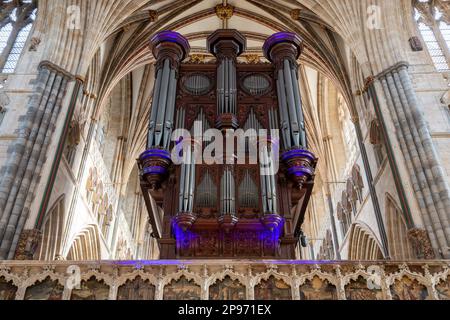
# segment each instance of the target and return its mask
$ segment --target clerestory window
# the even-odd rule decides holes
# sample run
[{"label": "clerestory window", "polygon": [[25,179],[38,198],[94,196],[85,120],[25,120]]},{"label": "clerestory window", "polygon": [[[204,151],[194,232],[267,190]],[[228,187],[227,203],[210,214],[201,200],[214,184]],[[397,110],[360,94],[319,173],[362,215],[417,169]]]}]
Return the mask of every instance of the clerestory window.
[{"label": "clerestory window", "polygon": [[36,0],[0,0],[0,73],[6,73],[4,74],[14,73],[26,42],[30,34],[37,13]]}]

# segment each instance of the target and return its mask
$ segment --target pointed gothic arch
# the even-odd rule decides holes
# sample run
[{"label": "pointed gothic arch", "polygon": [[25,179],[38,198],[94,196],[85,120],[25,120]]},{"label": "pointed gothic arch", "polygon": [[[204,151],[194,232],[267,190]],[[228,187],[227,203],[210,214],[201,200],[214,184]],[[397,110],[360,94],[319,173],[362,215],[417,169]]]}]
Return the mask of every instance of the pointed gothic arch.
[{"label": "pointed gothic arch", "polygon": [[386,218],[387,230],[389,249],[390,255],[393,260],[410,260],[414,259],[414,255],[408,234],[408,229],[402,211],[399,207],[394,199],[388,194],[386,194]]},{"label": "pointed gothic arch", "polygon": [[357,223],[352,226],[350,237],[348,259],[355,261],[359,260],[362,261],[372,261],[383,260],[383,255],[381,247],[372,232],[361,224]]},{"label": "pointed gothic arch", "polygon": [[42,239],[38,253],[38,260],[49,261],[56,260],[60,258],[59,256],[61,247],[62,237],[65,219],[65,195],[63,195],[58,199],[56,201],[52,208],[48,213],[43,225],[42,234]]},{"label": "pointed gothic arch", "polygon": [[69,250],[67,256],[67,260],[72,261],[95,261],[101,259],[101,253],[99,233],[96,226],[90,225],[82,231],[75,237]]}]

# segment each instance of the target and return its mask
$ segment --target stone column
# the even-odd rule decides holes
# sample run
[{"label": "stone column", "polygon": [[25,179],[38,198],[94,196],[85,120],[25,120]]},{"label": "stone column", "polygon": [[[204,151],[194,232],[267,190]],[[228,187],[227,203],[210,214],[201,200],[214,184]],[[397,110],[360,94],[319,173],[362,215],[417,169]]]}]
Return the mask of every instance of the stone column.
[{"label": "stone column", "polygon": [[178,33],[170,31],[162,31],[151,38],[151,45],[153,54],[157,61],[155,70],[156,78],[155,82],[149,127],[147,145],[147,151],[140,156],[140,161],[143,179],[147,181],[153,189],[159,189],[162,183],[167,176],[169,167],[172,163],[169,149],[174,125],[174,119],[178,74],[179,66],[189,53],[190,49],[190,45],[186,39]]},{"label": "stone column", "polygon": [[287,168],[287,174],[298,189],[302,189],[304,184],[313,179],[317,160],[315,156],[307,150],[307,141],[304,117],[299,86],[298,69],[297,61],[303,50],[303,41],[296,33],[280,32],[269,37],[266,41],[263,48],[266,58],[272,62],[275,66],[275,77],[277,81],[277,89],[279,104],[279,110],[281,122],[281,132],[283,144],[285,151],[281,157]]},{"label": "stone column", "polygon": [[12,246],[15,235],[20,234],[21,230],[17,231],[20,221],[24,221],[26,212],[24,208],[28,199],[34,194],[35,188],[47,155],[47,151],[62,107],[62,102],[66,92],[69,81],[75,80],[73,76],[59,67],[48,62],[43,62],[40,66],[35,91],[28,104],[26,116],[22,117],[16,141],[8,150],[8,162],[2,170],[2,176],[0,186],[0,259],[13,259],[15,250]]},{"label": "stone column", "polygon": [[396,129],[396,134],[399,141],[416,195],[432,245],[445,259],[450,257],[449,247],[450,229],[449,219],[450,215],[450,189],[443,168],[439,162],[439,158],[424,116],[419,106],[419,102],[413,87],[406,62],[402,62],[385,71],[376,77],[381,85],[375,88],[385,96],[392,120]]}]

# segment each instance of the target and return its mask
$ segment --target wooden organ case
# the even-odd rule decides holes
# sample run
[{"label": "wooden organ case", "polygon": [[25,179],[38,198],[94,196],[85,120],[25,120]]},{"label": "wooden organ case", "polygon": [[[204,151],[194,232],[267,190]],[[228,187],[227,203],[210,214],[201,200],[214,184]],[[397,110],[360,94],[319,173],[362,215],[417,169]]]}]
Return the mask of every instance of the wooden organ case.
[{"label": "wooden organ case", "polygon": [[[308,149],[300,93],[298,85],[297,61],[303,49],[301,37],[291,33],[278,33],[268,39],[263,48],[269,63],[238,63],[237,59],[246,49],[246,38],[236,30],[218,30],[208,38],[208,49],[217,58],[215,63],[182,63],[189,53],[190,48],[187,40],[177,33],[169,31],[160,32],[151,39],[151,46],[156,60],[156,78],[150,120],[147,149],[138,159],[141,185],[153,230],[153,235],[159,242],[162,259],[266,259],[295,259],[296,248],[302,235],[301,227],[314,184],[314,173],[317,163],[316,157]],[[202,157],[196,161],[174,161],[174,154],[178,160],[192,160],[209,148],[216,139],[223,139],[224,150],[221,156],[215,148],[211,154],[224,162],[207,164]],[[250,129],[268,134],[261,139],[250,134],[243,145],[237,147],[235,139],[232,152],[227,152],[226,143],[239,130],[247,134]],[[204,132],[211,132],[211,128],[222,134],[205,140]],[[275,169],[274,160],[279,164],[279,170],[265,170],[267,162]],[[183,128],[190,137],[177,135]]]}]

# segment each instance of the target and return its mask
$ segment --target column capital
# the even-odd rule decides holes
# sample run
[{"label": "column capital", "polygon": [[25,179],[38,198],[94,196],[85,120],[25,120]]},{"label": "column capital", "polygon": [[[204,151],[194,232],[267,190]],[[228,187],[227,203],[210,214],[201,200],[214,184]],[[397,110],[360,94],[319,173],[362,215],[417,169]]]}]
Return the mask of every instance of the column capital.
[{"label": "column capital", "polygon": [[209,36],[207,40],[207,45],[209,52],[216,56],[219,59],[226,57],[229,58],[234,59],[242,54],[246,50],[247,44],[247,40],[245,36],[237,30],[233,29],[219,29]]},{"label": "column capital", "polygon": [[288,59],[296,63],[296,62],[300,57],[304,49],[303,40],[298,34],[289,32],[280,32],[275,34],[274,34],[267,39],[263,47],[263,50],[266,58],[273,63],[277,64],[285,59]]},{"label": "column capital", "polygon": [[191,47],[187,39],[180,34],[176,32],[172,31],[161,31],[153,36],[150,40],[150,47],[155,58],[160,63],[166,59],[169,59],[173,65],[174,68],[177,68],[181,61],[182,61],[189,55]]},{"label": "column capital", "polygon": [[408,62],[404,61],[399,61],[399,62],[389,67],[374,77],[375,79],[379,79],[387,76],[388,74],[399,71],[403,69],[407,69],[411,66],[410,65]]},{"label": "column capital", "polygon": [[44,60],[39,63],[38,70],[46,69],[52,72],[58,73],[59,74],[69,79],[70,80],[74,80],[81,81],[80,76],[73,75],[73,74],[59,66],[50,61],[46,60]]}]

